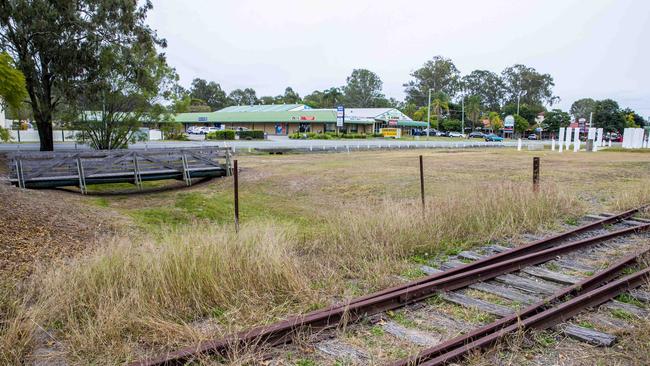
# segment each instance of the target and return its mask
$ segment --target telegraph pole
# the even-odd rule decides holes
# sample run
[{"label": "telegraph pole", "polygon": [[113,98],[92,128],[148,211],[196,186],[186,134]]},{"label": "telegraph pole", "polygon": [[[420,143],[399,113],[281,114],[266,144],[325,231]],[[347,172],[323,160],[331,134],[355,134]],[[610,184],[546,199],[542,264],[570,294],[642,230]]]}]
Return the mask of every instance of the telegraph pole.
[{"label": "telegraph pole", "polygon": [[427,120],[428,123],[427,128],[427,137],[429,137],[430,129],[430,117],[431,99],[431,88],[429,88],[428,93],[428,101]]},{"label": "telegraph pole", "polygon": [[464,102],[465,96],[463,93],[461,101],[462,108],[462,110],[461,117],[462,115],[461,122],[462,128],[461,133],[464,134],[464,119],[465,115],[464,108]]}]

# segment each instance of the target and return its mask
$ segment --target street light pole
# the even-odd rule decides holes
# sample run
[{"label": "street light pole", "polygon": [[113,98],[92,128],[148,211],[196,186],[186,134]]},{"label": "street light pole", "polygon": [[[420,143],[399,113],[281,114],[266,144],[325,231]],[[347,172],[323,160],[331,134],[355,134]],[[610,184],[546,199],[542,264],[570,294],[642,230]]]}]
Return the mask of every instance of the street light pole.
[{"label": "street light pole", "polygon": [[427,120],[428,123],[427,128],[427,137],[429,137],[430,129],[430,118],[431,100],[431,88],[429,88],[428,93],[428,101]]}]

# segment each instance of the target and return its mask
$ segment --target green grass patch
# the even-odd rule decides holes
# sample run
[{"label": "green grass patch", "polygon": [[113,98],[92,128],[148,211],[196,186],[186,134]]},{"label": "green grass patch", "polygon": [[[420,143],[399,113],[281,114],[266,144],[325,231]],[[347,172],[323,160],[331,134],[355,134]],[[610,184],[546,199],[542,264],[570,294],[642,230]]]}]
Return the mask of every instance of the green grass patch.
[{"label": "green grass patch", "polygon": [[152,228],[161,228],[162,226],[173,227],[182,224],[187,224],[191,221],[191,217],[184,212],[180,210],[168,207],[158,207],[156,208],[147,208],[130,211],[129,214],[135,221],[135,222],[141,226],[146,226]]},{"label": "green grass patch", "polygon": [[110,203],[107,198],[101,197],[91,200],[96,205],[100,207],[109,207],[110,205]]},{"label": "green grass patch", "polygon": [[426,274],[424,271],[418,268],[410,268],[400,274],[402,276],[410,280],[420,278],[425,276]]},{"label": "green grass patch", "polygon": [[405,327],[412,328],[416,327],[418,325],[412,320],[407,318],[403,312],[398,312],[388,311],[387,314],[392,320],[401,325]]},{"label": "green grass patch", "polygon": [[616,318],[624,320],[631,320],[636,319],[634,315],[624,310],[620,309],[614,309],[610,310],[611,314]]},{"label": "green grass patch", "polygon": [[630,304],[643,308],[645,308],[645,304],[642,302],[636,299],[629,294],[628,293],[625,293],[618,295],[615,299],[621,302]]},{"label": "green grass patch", "polygon": [[316,366],[317,364],[314,360],[308,359],[299,359],[301,360],[297,360],[295,364],[297,366]]},{"label": "green grass patch", "polygon": [[534,338],[537,343],[544,347],[550,347],[556,344],[557,340],[554,335],[550,334],[547,332],[539,332],[535,334]]},{"label": "green grass patch", "polygon": [[595,329],[595,327],[593,323],[586,321],[583,320],[578,323],[578,325],[584,328],[593,329]]},{"label": "green grass patch", "polygon": [[577,226],[578,224],[578,219],[575,217],[569,217],[565,219],[565,224],[573,226]]}]

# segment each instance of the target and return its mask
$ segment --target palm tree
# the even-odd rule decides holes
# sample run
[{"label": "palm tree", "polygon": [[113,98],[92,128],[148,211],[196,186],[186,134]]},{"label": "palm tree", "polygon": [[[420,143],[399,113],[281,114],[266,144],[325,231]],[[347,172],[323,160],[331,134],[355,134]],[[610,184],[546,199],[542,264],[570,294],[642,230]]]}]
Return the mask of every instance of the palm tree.
[{"label": "palm tree", "polygon": [[477,95],[473,95],[468,97],[465,106],[465,110],[470,121],[472,121],[472,131],[475,127],[475,125],[479,118],[481,113],[481,104],[480,99]]},{"label": "palm tree", "polygon": [[433,109],[437,117],[437,123],[436,129],[440,128],[439,127],[441,116],[441,111],[446,110],[449,114],[449,99],[446,94],[442,92],[437,92],[435,98],[431,101]]}]

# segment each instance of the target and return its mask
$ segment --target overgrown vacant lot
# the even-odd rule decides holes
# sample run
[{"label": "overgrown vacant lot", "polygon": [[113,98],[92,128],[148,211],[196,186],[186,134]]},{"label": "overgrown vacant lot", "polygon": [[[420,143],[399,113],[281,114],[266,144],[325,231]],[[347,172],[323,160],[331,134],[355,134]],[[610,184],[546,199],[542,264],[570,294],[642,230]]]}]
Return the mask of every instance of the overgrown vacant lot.
[{"label": "overgrown vacant lot", "polygon": [[[222,335],[240,327],[270,322],[291,313],[313,310],[344,298],[369,292],[396,282],[402,277],[414,276],[415,263],[494,240],[520,240],[520,234],[556,230],[587,212],[620,210],[650,201],[650,154],[615,152],[553,154],[547,151],[534,154],[542,157],[542,188],[538,195],[531,192],[532,153],[508,150],[462,151],[430,150],[275,156],[261,155],[240,156],[241,233],[234,234],[231,178],[219,179],[185,189],[136,195],[106,194],[129,186],[93,186],[93,196],[81,197],[58,191],[29,194],[30,205],[65,200],[65,207],[95,223],[120,223],[115,237],[89,237],[84,249],[60,254],[64,260],[34,264],[33,256],[23,261],[32,275],[25,279],[9,271],[3,271],[0,340],[0,362],[12,364],[22,360],[51,359],[76,364],[115,364]],[[424,154],[427,208],[423,215],[419,202],[418,154]],[[5,203],[26,198],[9,188],[3,192],[3,211],[16,206]],[[24,244],[51,246],[54,234]],[[29,210],[30,219],[37,223],[40,215],[54,216],[50,209],[45,214]]]}]

